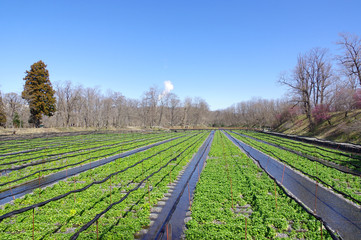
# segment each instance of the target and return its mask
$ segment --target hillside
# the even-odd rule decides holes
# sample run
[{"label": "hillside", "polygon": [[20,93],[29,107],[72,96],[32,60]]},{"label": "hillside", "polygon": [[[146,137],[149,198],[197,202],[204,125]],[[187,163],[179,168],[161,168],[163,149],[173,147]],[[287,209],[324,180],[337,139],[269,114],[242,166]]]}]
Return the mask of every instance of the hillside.
[{"label": "hillside", "polygon": [[309,131],[309,125],[305,115],[301,115],[292,120],[287,121],[274,130],[274,131],[286,134],[290,134],[313,137],[335,141],[340,142],[349,142],[359,144],[361,144],[361,110],[359,109],[348,113],[346,118],[344,112],[337,112],[331,113],[330,123],[327,121],[322,122],[316,126],[315,130],[312,132]]}]

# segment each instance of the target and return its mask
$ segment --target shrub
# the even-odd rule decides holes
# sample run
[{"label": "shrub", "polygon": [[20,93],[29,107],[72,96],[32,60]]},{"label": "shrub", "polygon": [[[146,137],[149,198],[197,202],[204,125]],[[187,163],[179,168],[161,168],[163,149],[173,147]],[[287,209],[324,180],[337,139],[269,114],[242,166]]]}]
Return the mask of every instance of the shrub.
[{"label": "shrub", "polygon": [[322,122],[323,121],[327,120],[330,125],[330,118],[331,118],[329,105],[323,104],[319,104],[315,106],[315,107],[312,111],[312,115],[314,119],[316,124],[318,124]]}]

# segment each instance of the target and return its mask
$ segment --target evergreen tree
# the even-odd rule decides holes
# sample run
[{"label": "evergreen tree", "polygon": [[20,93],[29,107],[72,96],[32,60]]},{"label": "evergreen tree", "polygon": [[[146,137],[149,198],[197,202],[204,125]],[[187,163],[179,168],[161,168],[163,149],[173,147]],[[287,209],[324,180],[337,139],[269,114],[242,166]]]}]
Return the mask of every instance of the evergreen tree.
[{"label": "evergreen tree", "polygon": [[23,125],[23,123],[20,119],[20,117],[18,113],[16,111],[13,118],[13,126],[16,128],[22,127]]},{"label": "evergreen tree", "polygon": [[7,119],[6,118],[5,110],[4,105],[2,99],[1,92],[0,94],[0,125],[1,127],[5,127]]},{"label": "evergreen tree", "polygon": [[43,115],[52,116],[56,110],[56,100],[54,96],[55,92],[52,87],[51,83],[49,79],[49,73],[46,67],[45,63],[40,60],[32,65],[30,71],[26,71],[27,76],[23,79],[26,81],[24,86],[24,90],[22,93],[22,98],[26,100],[29,104],[30,111],[31,115],[29,121],[32,124],[36,127],[40,127],[42,117]]}]

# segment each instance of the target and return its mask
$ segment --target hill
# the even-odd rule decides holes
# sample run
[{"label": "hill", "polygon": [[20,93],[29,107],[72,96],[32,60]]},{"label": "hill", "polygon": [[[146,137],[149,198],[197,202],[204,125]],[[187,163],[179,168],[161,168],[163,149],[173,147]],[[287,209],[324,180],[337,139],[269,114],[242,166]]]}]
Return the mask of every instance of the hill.
[{"label": "hill", "polygon": [[357,144],[361,144],[361,110],[359,109],[349,112],[346,117],[345,112],[336,112],[330,113],[331,117],[329,121],[324,121],[320,123],[316,126],[315,130],[311,132],[309,129],[309,124],[307,120],[305,115],[300,115],[297,117],[284,123],[275,129],[274,131],[286,134],[291,134],[303,136],[313,137],[335,141],[340,142],[348,142]]}]

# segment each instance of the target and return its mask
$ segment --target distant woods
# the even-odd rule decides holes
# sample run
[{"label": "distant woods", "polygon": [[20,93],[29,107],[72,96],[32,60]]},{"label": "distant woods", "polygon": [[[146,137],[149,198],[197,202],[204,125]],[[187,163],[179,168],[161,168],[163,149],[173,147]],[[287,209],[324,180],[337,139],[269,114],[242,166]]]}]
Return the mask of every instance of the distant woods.
[{"label": "distant woods", "polygon": [[182,101],[173,93],[164,94],[156,87],[152,87],[142,95],[141,99],[133,99],[127,98],[120,93],[109,91],[104,96],[97,88],[84,88],[80,86],[74,86],[69,82],[59,83],[55,84],[57,103],[57,111],[53,118],[47,118],[47,126],[68,127],[96,127],[103,128],[111,127],[120,128],[130,126],[135,126],[150,127],[161,126],[168,127],[175,126],[206,125],[209,111],[208,105],[204,100],[197,98],[192,99],[188,98]]},{"label": "distant woods", "polygon": [[[58,82],[53,85],[55,91],[54,95],[56,99],[55,113],[54,111],[53,116],[43,115],[41,125],[48,127],[74,127],[119,128],[131,126],[151,127],[194,126],[207,126],[210,112],[208,104],[203,99],[197,98],[187,98],[182,101],[175,94],[171,93],[164,94],[158,87],[151,87],[148,91],[144,92],[140,99],[133,99],[127,98],[118,92],[109,91],[104,95],[96,88],[85,88],[81,86],[76,86],[69,82]],[[5,112],[7,117],[6,124],[7,127],[29,127],[34,126],[32,123],[32,117],[29,105],[22,97],[15,93],[4,94]]]},{"label": "distant woods", "polygon": [[342,52],[340,55],[333,56],[328,49],[322,48],[314,48],[304,53],[300,53],[297,58],[296,66],[291,70],[280,75],[279,83],[288,87],[288,95],[284,99],[278,100],[268,100],[258,99],[236,104],[224,110],[216,112],[214,121],[219,125],[234,126],[259,127],[259,128],[270,127],[276,127],[289,120],[295,120],[298,115],[305,114],[308,122],[309,130],[313,131],[317,125],[325,121],[331,124],[330,119],[330,112],[344,112],[346,119],[350,110],[361,109],[361,37],[359,36],[347,33],[341,33],[337,44]]},{"label": "distant woods", "polygon": [[94,127],[98,128],[147,127],[196,127],[211,126],[215,127],[238,126],[263,128],[268,127],[276,127],[288,120],[294,119],[301,114],[305,114],[311,130],[320,122],[329,121],[329,113],[333,111],[344,112],[346,119],[349,111],[361,108],[361,40],[360,36],[344,33],[339,36],[338,45],[341,53],[335,56],[326,48],[314,48],[297,56],[296,67],[280,75],[279,84],[287,86],[289,94],[285,98],[276,100],[254,99],[234,104],[223,110],[211,111],[207,102],[199,97],[181,99],[173,93],[163,91],[156,87],[151,87],[138,99],[127,98],[119,92],[109,91],[105,94],[101,93],[99,89],[73,85],[71,82],[56,82],[52,84],[45,64],[41,61],[33,64],[28,72],[26,71],[24,90],[21,96],[17,93],[0,93],[0,127],[39,127],[43,125],[47,127]]}]

